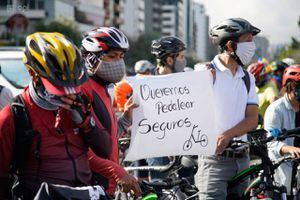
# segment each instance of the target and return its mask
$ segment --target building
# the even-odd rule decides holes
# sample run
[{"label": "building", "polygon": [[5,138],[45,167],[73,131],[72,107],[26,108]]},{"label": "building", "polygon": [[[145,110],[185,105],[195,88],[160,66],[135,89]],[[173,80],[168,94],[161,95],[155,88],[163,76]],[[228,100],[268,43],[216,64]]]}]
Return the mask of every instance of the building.
[{"label": "building", "polygon": [[124,13],[123,15],[124,10],[124,6],[125,0],[103,0],[104,21],[104,26],[113,26],[119,29],[124,22]]},{"label": "building", "polygon": [[104,22],[103,0],[80,0],[78,4],[76,4],[75,9],[75,19],[77,26],[78,24],[79,31],[84,32],[85,32],[92,29],[96,27],[103,26]]},{"label": "building", "polygon": [[194,46],[193,41],[194,43],[194,24],[193,26],[194,18],[193,20],[192,0],[179,0],[178,3],[178,27],[177,25],[178,32],[177,36],[182,39],[185,43],[187,47],[187,52],[190,53],[194,50]]},{"label": "building", "polygon": [[[103,0],[34,0],[1,0],[0,7],[0,35],[7,35],[12,34],[16,38],[25,37],[26,31],[31,32],[35,26],[37,22],[42,21],[46,23],[49,23],[55,20],[61,21],[65,21],[70,22],[75,24],[81,32],[85,32],[93,28],[98,26],[102,26],[104,22],[103,20],[104,16],[103,7]],[[21,31],[19,27],[14,27],[14,24],[19,24],[20,25],[19,21],[23,20],[21,16],[27,19],[26,30],[23,28]],[[14,17],[14,23],[10,23],[13,27],[7,27],[7,21],[12,17]],[[15,17],[16,14],[19,17]]]},{"label": "building", "polygon": [[145,0],[145,21],[144,19],[145,25],[145,32],[148,33],[159,33],[166,36],[175,35],[177,35],[178,29],[178,0]]},{"label": "building", "polygon": [[145,32],[145,0],[124,0],[124,5],[123,14],[124,18],[123,23],[120,25],[120,29],[129,37],[134,40],[138,38],[139,36]]},{"label": "building", "polygon": [[204,5],[195,1],[193,3],[193,23],[194,21],[193,27],[193,31],[194,37],[193,35],[194,40],[193,45],[193,49],[194,49],[198,59],[203,60],[201,61],[206,61],[210,59],[209,52],[209,34],[208,36],[209,28],[209,18],[206,14]]}]

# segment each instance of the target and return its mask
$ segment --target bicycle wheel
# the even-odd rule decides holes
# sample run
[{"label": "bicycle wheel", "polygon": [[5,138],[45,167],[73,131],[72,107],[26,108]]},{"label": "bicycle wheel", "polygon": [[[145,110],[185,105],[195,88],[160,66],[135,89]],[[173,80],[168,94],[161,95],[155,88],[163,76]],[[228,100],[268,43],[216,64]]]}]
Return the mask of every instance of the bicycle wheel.
[{"label": "bicycle wheel", "polygon": [[202,136],[201,134],[200,140],[200,144],[202,147],[206,147],[208,144],[208,139],[207,135],[203,134]]},{"label": "bicycle wheel", "polygon": [[185,141],[185,142],[183,146],[183,150],[186,151],[190,150],[192,146],[192,142],[189,140]]}]

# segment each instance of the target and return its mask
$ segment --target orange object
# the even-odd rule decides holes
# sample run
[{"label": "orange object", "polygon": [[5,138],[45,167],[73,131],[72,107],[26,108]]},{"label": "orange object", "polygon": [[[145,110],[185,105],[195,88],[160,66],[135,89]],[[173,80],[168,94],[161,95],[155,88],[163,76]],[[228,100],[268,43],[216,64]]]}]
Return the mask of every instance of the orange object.
[{"label": "orange object", "polygon": [[126,80],[123,80],[117,84],[114,89],[114,95],[117,106],[119,111],[122,112],[124,111],[124,106],[128,98],[132,95],[133,91],[131,86],[130,85]]}]

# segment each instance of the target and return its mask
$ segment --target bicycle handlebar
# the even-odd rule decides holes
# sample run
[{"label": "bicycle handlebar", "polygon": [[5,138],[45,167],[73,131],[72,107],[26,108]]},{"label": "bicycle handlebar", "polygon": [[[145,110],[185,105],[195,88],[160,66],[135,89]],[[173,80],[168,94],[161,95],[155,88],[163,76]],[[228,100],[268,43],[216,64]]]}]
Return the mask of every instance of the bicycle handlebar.
[{"label": "bicycle handlebar", "polygon": [[132,171],[156,171],[164,173],[167,172],[172,169],[177,161],[176,157],[175,159],[171,161],[168,165],[162,166],[147,166],[131,167],[125,167],[125,170],[129,172]]},{"label": "bicycle handlebar", "polygon": [[282,132],[282,134],[276,138],[282,140],[283,140],[287,138],[288,137],[300,137],[300,127],[299,127],[292,129],[289,130],[283,129]]},{"label": "bicycle handlebar", "polygon": [[158,189],[169,189],[177,185],[181,185],[181,184],[186,182],[182,179],[178,180],[167,180],[169,179],[162,181],[158,181],[152,182],[142,181],[142,184],[144,184],[151,187]]}]

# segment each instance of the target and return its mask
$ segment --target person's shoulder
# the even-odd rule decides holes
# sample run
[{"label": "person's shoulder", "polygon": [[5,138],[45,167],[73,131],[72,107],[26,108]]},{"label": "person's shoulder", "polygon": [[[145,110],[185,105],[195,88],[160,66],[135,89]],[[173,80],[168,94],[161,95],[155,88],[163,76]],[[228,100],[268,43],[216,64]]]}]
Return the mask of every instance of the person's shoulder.
[{"label": "person's shoulder", "polygon": [[209,62],[201,62],[203,63],[198,63],[194,65],[194,71],[200,71],[207,70],[213,68],[212,64]]},{"label": "person's shoulder", "polygon": [[12,98],[13,96],[13,95],[12,91],[8,88],[4,86],[3,87],[1,91],[1,96],[4,97],[8,97]]},{"label": "person's shoulder", "polygon": [[285,105],[284,101],[284,97],[282,97],[278,99],[270,104],[267,109],[268,110],[275,112],[281,112],[283,109]]},{"label": "person's shoulder", "polygon": [[250,82],[251,84],[255,84],[255,78],[253,74],[244,69],[243,70],[246,76],[246,72],[249,76]]},{"label": "person's shoulder", "polygon": [[12,119],[13,115],[11,111],[11,105],[9,104],[5,106],[0,112],[0,124],[7,125]]}]

